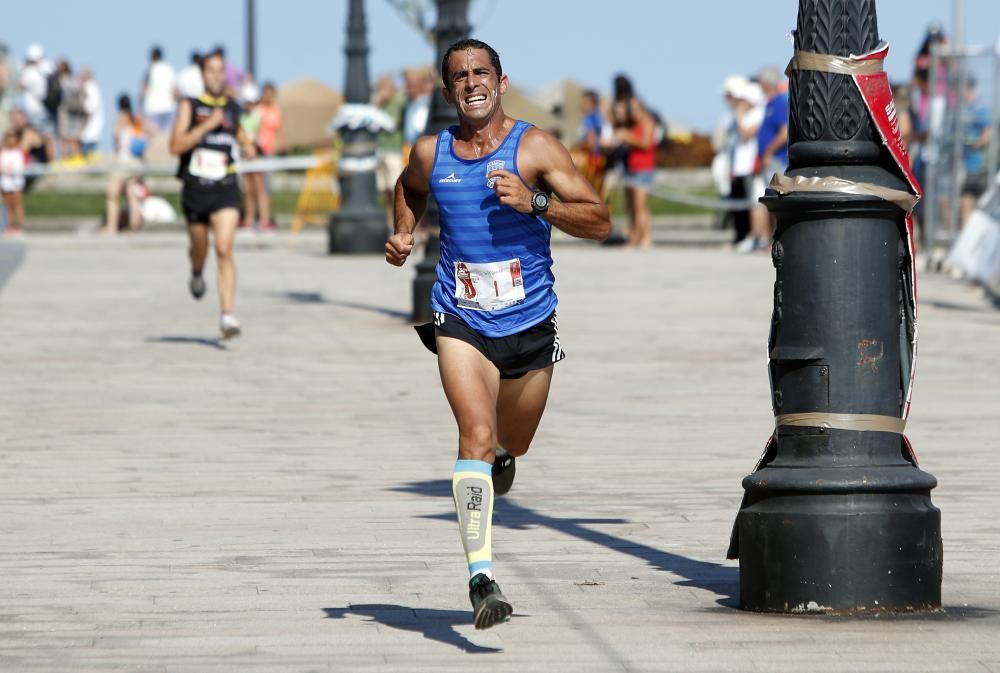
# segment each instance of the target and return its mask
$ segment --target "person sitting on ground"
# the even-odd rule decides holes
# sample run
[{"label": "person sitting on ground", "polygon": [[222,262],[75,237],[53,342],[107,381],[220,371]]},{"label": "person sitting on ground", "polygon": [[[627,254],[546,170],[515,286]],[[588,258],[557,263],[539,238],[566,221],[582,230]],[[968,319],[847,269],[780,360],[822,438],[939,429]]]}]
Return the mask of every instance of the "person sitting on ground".
[{"label": "person sitting on ground", "polygon": [[120,226],[120,201],[124,193],[128,203],[128,229],[134,231],[142,228],[140,192],[132,186],[141,179],[139,173],[148,138],[142,118],[134,113],[130,98],[125,93],[118,98],[118,116],[114,127],[115,163],[110,173],[106,196],[106,222],[101,234],[116,235]]}]

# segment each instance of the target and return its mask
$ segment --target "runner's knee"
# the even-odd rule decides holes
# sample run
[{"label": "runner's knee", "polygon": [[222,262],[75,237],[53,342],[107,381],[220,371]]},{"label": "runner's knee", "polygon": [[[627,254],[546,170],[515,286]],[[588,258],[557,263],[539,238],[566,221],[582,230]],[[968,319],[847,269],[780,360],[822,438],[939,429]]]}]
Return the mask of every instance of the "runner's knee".
[{"label": "runner's knee", "polygon": [[460,452],[470,452],[477,455],[472,459],[485,460],[484,456],[496,450],[496,429],[492,424],[483,422],[476,422],[460,429]]},{"label": "runner's knee", "polygon": [[231,246],[227,245],[221,245],[217,243],[215,246],[215,253],[217,258],[220,262],[225,261],[230,261],[232,257],[232,251]]}]

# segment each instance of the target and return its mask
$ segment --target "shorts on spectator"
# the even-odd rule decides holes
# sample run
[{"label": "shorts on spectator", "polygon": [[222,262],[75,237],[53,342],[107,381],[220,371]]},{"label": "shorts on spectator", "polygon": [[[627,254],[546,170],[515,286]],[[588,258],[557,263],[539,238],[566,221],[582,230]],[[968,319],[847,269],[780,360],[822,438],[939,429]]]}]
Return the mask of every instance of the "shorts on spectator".
[{"label": "shorts on spectator", "polygon": [[648,193],[652,191],[654,183],[655,174],[655,170],[641,171],[630,171],[626,170],[623,179],[623,183],[625,187],[647,192]]},{"label": "shorts on spectator", "polygon": [[962,196],[970,196],[978,199],[987,190],[987,178],[985,174],[980,173],[967,175],[962,184],[961,193]]}]

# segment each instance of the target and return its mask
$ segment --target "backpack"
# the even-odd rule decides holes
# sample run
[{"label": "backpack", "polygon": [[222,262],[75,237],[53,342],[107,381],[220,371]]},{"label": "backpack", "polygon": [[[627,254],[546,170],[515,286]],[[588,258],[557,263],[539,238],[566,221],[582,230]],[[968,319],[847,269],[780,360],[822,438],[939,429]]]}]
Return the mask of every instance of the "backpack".
[{"label": "backpack", "polygon": [[72,115],[79,116],[86,115],[86,110],[84,104],[84,98],[82,89],[78,86],[73,86],[62,91],[62,96],[67,112]]},{"label": "backpack", "polygon": [[47,83],[46,92],[42,102],[44,107],[50,114],[55,115],[62,100],[62,88],[59,81],[59,77],[57,73],[52,73],[47,78]]}]

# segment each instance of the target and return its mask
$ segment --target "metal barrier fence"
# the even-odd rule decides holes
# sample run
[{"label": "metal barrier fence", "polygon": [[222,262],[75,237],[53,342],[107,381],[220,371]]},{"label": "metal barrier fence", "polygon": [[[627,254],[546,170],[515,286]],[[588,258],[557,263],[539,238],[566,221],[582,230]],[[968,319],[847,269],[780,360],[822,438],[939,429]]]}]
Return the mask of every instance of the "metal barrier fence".
[{"label": "metal barrier fence", "polygon": [[[997,173],[997,122],[1000,117],[1000,58],[994,48],[936,46],[932,49],[926,93],[922,96],[914,89],[914,126],[918,143],[911,150],[915,170],[924,190],[924,198],[917,210],[918,234],[926,248],[929,271],[939,269],[948,249],[952,247],[977,200],[981,199]],[[982,131],[987,127],[992,130],[987,145],[981,147]],[[920,143],[919,131],[926,131],[926,138]]]}]

